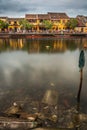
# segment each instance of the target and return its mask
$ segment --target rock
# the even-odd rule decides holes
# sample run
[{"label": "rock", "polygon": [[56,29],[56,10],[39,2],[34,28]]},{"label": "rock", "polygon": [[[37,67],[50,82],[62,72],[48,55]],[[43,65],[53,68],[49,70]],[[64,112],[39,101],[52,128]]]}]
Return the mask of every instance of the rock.
[{"label": "rock", "polygon": [[73,122],[69,122],[67,125],[67,128],[74,128],[74,126]]},{"label": "rock", "polygon": [[57,115],[52,115],[51,120],[56,123],[58,119]]},{"label": "rock", "polygon": [[44,120],[45,120],[46,117],[45,116],[43,113],[35,113],[35,115],[37,115],[39,119]]},{"label": "rock", "polygon": [[3,113],[7,114],[5,115],[11,116],[20,117],[20,114],[21,112],[18,107],[12,107],[14,106],[11,107]]},{"label": "rock", "polygon": [[16,129],[19,130],[17,129],[25,130],[26,128],[26,130],[31,128],[35,128],[39,126],[40,124],[40,122],[36,121],[31,121],[20,118],[6,117],[0,117],[0,130],[1,130],[1,128],[6,130],[10,129],[14,130],[12,129]]},{"label": "rock", "polygon": [[30,121],[35,121],[37,118],[37,116],[35,115],[29,115],[27,119]]},{"label": "rock", "polygon": [[87,124],[87,114],[80,113],[82,114],[77,113],[75,114],[74,115],[73,121],[75,126],[78,127],[84,122],[86,122]]},{"label": "rock", "polygon": [[59,107],[55,106],[55,110],[59,109],[57,108]]},{"label": "rock", "polygon": [[5,111],[4,113],[6,113],[8,115],[12,115],[20,113],[22,110],[21,106],[17,105],[17,103],[15,101],[13,104],[13,106],[12,106]]},{"label": "rock", "polygon": [[87,114],[79,114],[79,117],[80,121],[85,122],[87,122]]},{"label": "rock", "polygon": [[20,114],[20,118],[27,119],[27,120],[32,122],[33,121],[37,121],[35,120],[39,117],[35,114],[30,114],[23,112]]},{"label": "rock", "polygon": [[36,111],[39,109],[35,108],[31,108]]},{"label": "rock", "polygon": [[56,90],[52,90],[50,89],[46,91],[44,96],[42,100],[42,104],[43,103],[50,105],[56,105],[58,100],[58,94]]},{"label": "rock", "polygon": [[54,83],[50,83],[50,86],[54,87],[56,85]]},{"label": "rock", "polygon": [[0,128],[1,128],[5,129],[3,128],[8,129],[22,129],[20,128],[25,129],[35,128],[39,125],[38,124],[37,122],[26,122],[14,121],[6,122],[4,121],[0,123]]},{"label": "rock", "polygon": [[45,119],[43,123],[43,127],[51,127],[52,125],[52,121],[48,119]]},{"label": "rock", "polygon": [[49,108],[48,106],[47,106],[42,109],[46,109],[45,110]]}]

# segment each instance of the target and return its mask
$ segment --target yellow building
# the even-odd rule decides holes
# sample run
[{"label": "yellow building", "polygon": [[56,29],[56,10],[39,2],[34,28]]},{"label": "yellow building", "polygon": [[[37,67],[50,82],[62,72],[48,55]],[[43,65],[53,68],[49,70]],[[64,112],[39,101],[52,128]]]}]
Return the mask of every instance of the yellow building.
[{"label": "yellow building", "polygon": [[8,17],[0,17],[0,21],[1,20],[5,22],[9,21],[8,20]]},{"label": "yellow building", "polygon": [[[20,26],[19,21],[25,19],[29,21],[29,24],[30,22],[33,26],[32,27],[32,31],[40,32],[43,31],[47,30],[45,26],[43,25],[43,21],[46,20],[50,21],[50,23],[51,21],[53,25],[51,31],[61,31],[66,29],[66,21],[67,23],[70,19],[67,15],[66,13],[49,12],[48,12],[47,14],[27,14],[26,13],[25,18],[12,18],[4,17],[0,17],[0,21],[1,20],[5,22],[8,22],[9,24],[8,28],[9,30],[18,31],[21,29],[21,24]],[[87,33],[87,16],[79,15],[75,18],[78,20],[78,25],[79,26],[75,27],[75,31],[78,32],[80,32]]]},{"label": "yellow building", "polygon": [[87,17],[82,15],[79,15],[75,18],[78,20],[78,25],[75,29],[75,31],[80,32],[87,33]]},{"label": "yellow building", "polygon": [[57,29],[58,31],[61,30],[59,31],[67,29],[66,28],[65,23],[66,25],[66,23],[69,19],[69,18],[66,13],[49,12],[46,14],[27,14],[26,13],[25,18],[12,18],[4,17],[0,17],[0,19],[4,21],[8,21],[9,25],[8,29],[11,30],[17,31],[20,30],[21,26],[20,27],[19,21],[25,19],[29,21],[30,24],[31,22],[32,26],[33,24],[32,31],[37,31],[39,32],[47,29],[45,27],[43,24],[43,21],[46,20],[51,21],[53,24],[52,30],[56,31]]},{"label": "yellow building", "polygon": [[33,24],[33,26],[32,30],[39,30],[39,24],[38,15],[36,14],[26,14],[25,17],[25,19],[29,21],[29,23]]},{"label": "yellow building", "polygon": [[53,29],[56,30],[65,30],[66,29],[66,25],[65,27],[66,21],[67,23],[70,18],[66,15],[68,14],[65,13],[56,13],[50,12],[52,13],[48,12],[50,19],[53,23]]},{"label": "yellow building", "polygon": [[25,18],[8,18],[9,27],[7,28],[10,30],[14,30],[15,31],[20,30],[21,27],[19,23],[20,21],[21,20]]},{"label": "yellow building", "polygon": [[45,28],[42,23],[43,23],[43,20],[48,20],[52,22],[53,24],[53,28],[51,29],[56,30],[63,30],[67,27],[65,27],[66,22],[70,19],[69,18],[66,13],[57,13],[49,12],[46,14],[27,14],[25,15],[25,19],[28,20],[32,25],[33,23],[33,30],[39,31],[44,30],[45,30]]}]

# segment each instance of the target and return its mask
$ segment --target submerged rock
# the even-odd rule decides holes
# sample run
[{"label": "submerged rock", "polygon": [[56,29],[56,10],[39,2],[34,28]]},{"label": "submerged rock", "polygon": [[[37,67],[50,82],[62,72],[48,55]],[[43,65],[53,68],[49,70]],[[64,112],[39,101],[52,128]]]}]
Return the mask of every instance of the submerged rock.
[{"label": "submerged rock", "polygon": [[82,125],[80,124],[87,123],[87,114],[80,113],[82,114],[76,113],[73,117],[73,121],[75,126],[78,127]]},{"label": "submerged rock", "polygon": [[10,122],[8,118],[7,122],[5,118],[2,120],[0,117],[0,130],[2,127],[2,129],[6,128],[4,129],[22,129],[20,128],[25,129],[35,128],[39,125],[38,122],[34,121],[34,122],[19,120],[13,119],[10,120]]},{"label": "submerged rock", "polygon": [[50,89],[46,91],[42,100],[42,104],[43,103],[50,105],[56,105],[58,101],[58,94],[56,90],[52,90]]},{"label": "submerged rock", "polygon": [[87,114],[79,114],[79,117],[80,121],[87,122]]},{"label": "submerged rock", "polygon": [[21,113],[20,114],[20,118],[27,119],[27,120],[32,122],[33,121],[37,121],[35,120],[39,117],[35,114],[30,114],[23,112]]},{"label": "submerged rock", "polygon": [[[1,127],[12,128],[21,128],[21,125],[23,128],[25,124],[25,128],[34,128],[39,126],[44,127],[49,127],[64,128],[68,128],[72,129],[78,127],[83,123],[81,122],[87,122],[87,115],[85,114],[79,114],[76,109],[77,108],[73,107],[69,109],[64,109],[66,108],[62,105],[57,106],[58,94],[53,90],[51,90],[46,92],[43,99],[44,103],[40,102],[35,103],[37,102],[33,101],[32,105],[31,103],[30,111],[28,112],[24,112],[22,108],[17,104],[15,103],[9,108],[4,112],[8,115],[7,116],[8,120],[7,121],[5,117],[4,120],[2,120],[0,121]],[[41,104],[40,105],[40,110],[39,108],[37,104]],[[12,116],[13,119],[11,120],[9,122],[9,118],[10,120]],[[53,97],[55,102],[54,104],[53,102]],[[50,101],[49,105],[48,102],[48,101]],[[45,98],[48,97],[48,99]]]},{"label": "submerged rock", "polygon": [[13,116],[19,115],[20,117],[20,112],[21,114],[22,110],[21,106],[17,105],[14,101],[13,105],[4,112],[6,114],[9,116],[15,115]]},{"label": "submerged rock", "polygon": [[52,115],[51,118],[52,121],[56,123],[58,119],[57,115]]}]

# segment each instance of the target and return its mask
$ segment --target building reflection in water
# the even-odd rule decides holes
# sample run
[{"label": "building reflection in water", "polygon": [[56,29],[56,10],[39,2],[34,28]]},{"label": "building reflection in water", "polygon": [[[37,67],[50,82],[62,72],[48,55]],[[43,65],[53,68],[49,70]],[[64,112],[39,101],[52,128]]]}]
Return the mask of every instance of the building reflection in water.
[{"label": "building reflection in water", "polygon": [[68,50],[72,51],[73,50],[77,49],[77,48],[81,49],[84,43],[87,44],[85,39],[78,39],[76,40],[72,39],[70,43],[70,40],[66,39],[49,39],[51,40],[47,39],[0,39],[0,52],[6,51],[17,50],[23,50],[28,52],[29,53],[47,53],[45,52],[49,53],[47,52],[51,53],[49,52],[54,53],[60,52],[62,53],[67,51]]},{"label": "building reflection in water", "polygon": [[23,39],[11,39],[9,40],[10,48],[15,49],[22,49],[24,45],[23,44]]}]

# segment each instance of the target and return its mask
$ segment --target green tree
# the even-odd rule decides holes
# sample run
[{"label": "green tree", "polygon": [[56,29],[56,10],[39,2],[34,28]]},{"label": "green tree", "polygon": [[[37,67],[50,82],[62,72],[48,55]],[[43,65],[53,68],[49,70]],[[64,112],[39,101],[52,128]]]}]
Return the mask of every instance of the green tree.
[{"label": "green tree", "polygon": [[78,23],[77,19],[76,19],[73,18],[69,20],[66,24],[66,28],[69,29],[74,29],[78,24]]},{"label": "green tree", "polygon": [[19,23],[20,24],[22,28],[27,30],[32,28],[34,26],[27,21],[28,20],[22,19],[24,20],[20,20]]},{"label": "green tree", "polygon": [[8,29],[9,24],[7,24],[9,23],[1,20],[0,21],[0,28],[1,30]]},{"label": "green tree", "polygon": [[48,29],[52,29],[53,23],[51,21],[47,20],[43,20],[43,23],[42,23],[45,28]]}]

